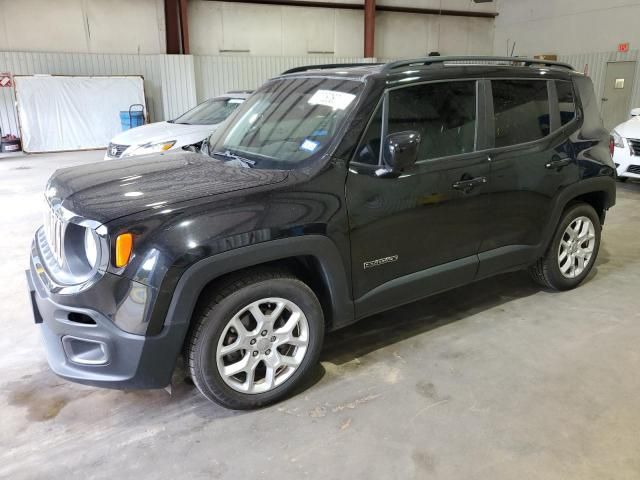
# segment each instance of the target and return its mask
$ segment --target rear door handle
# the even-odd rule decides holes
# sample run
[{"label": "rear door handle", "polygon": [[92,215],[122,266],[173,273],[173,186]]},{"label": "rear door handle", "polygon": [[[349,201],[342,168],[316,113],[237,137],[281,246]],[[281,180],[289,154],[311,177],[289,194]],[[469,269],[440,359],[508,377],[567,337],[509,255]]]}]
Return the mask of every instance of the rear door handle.
[{"label": "rear door handle", "polygon": [[452,186],[453,189],[460,190],[467,192],[471,190],[477,186],[487,183],[486,177],[477,177],[470,179],[466,180],[462,180],[455,182]]},{"label": "rear door handle", "polygon": [[562,159],[555,159],[548,162],[545,166],[548,169],[560,169],[570,164],[572,159],[566,158]]}]

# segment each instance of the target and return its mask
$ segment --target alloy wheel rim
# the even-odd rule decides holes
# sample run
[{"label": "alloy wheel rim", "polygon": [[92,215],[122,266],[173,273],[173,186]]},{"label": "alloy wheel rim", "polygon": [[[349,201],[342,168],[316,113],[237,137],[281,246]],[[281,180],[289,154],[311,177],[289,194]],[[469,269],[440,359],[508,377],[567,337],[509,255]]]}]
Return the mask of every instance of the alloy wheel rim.
[{"label": "alloy wheel rim", "polygon": [[561,238],[558,250],[558,264],[561,272],[564,277],[572,279],[582,274],[588,266],[593,256],[595,244],[595,229],[593,223],[588,217],[580,216],[573,220],[566,228]]},{"label": "alloy wheel rim", "polygon": [[223,381],[231,388],[242,393],[253,394],[265,393],[281,385],[289,379],[301,364],[308,350],[310,336],[308,321],[302,309],[288,299],[273,297],[252,302],[244,307],[234,315],[224,328],[216,349],[216,364]]}]

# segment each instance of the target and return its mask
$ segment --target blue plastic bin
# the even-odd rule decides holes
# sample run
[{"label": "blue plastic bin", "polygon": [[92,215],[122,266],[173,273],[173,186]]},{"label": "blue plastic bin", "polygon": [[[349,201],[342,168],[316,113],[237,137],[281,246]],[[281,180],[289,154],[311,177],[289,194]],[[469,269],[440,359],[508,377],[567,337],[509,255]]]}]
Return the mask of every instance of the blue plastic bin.
[{"label": "blue plastic bin", "polygon": [[144,124],[144,110],[132,110],[131,108],[127,111],[121,111],[119,113],[122,132],[126,130],[140,126]]}]

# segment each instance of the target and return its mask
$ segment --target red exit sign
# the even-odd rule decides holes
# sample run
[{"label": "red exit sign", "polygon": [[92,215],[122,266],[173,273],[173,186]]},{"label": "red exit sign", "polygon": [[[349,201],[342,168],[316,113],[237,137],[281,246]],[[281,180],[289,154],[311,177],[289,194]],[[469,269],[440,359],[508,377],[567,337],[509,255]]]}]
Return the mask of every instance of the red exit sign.
[{"label": "red exit sign", "polygon": [[619,43],[618,46],[618,52],[620,52],[624,53],[629,52],[629,49],[630,45],[627,41],[626,43]]}]

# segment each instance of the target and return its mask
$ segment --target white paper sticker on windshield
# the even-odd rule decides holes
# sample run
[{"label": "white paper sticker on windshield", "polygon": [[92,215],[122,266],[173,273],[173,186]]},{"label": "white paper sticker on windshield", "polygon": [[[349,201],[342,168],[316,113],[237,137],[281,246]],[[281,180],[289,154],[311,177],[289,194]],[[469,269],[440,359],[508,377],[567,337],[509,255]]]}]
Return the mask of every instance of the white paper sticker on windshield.
[{"label": "white paper sticker on windshield", "polygon": [[239,104],[244,102],[244,99],[240,99],[233,98],[229,99],[228,103],[235,104]]},{"label": "white paper sticker on windshield", "polygon": [[321,105],[330,107],[336,109],[343,110],[354,100],[355,96],[354,94],[336,91],[324,90],[317,90],[308,101],[309,104],[314,105]]},{"label": "white paper sticker on windshield", "polygon": [[313,152],[318,148],[319,144],[320,143],[307,139],[306,138],[299,148],[303,150],[305,150],[312,153]]}]

